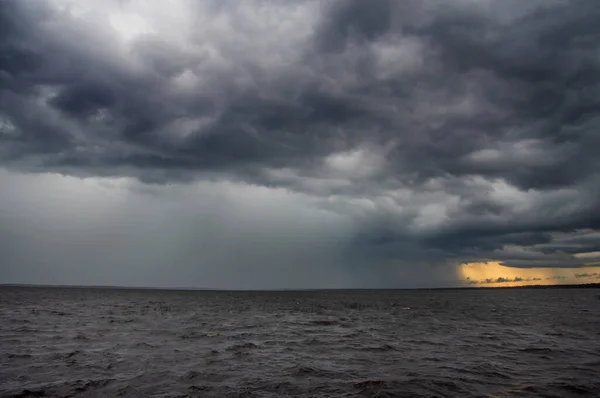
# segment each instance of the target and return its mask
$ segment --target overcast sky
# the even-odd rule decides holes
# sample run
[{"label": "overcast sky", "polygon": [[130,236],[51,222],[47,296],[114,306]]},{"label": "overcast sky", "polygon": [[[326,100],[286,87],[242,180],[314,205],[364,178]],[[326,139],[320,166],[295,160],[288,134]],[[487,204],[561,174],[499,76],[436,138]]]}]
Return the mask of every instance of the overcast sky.
[{"label": "overcast sky", "polygon": [[458,263],[492,261],[514,268],[580,268],[600,262],[600,8],[595,0],[292,0],[288,1],[184,0],[0,0],[0,282],[235,288],[424,287],[464,284]]}]

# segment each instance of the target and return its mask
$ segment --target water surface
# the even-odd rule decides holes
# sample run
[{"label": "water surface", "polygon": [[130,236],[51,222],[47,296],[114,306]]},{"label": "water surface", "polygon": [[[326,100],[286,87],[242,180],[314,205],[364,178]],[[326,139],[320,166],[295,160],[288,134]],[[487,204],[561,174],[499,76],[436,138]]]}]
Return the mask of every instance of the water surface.
[{"label": "water surface", "polygon": [[364,291],[251,292],[222,292],[0,287],[0,396],[112,396],[199,397],[246,396],[250,397],[305,396],[491,397],[495,396],[550,397],[600,396],[600,293],[599,289]]}]

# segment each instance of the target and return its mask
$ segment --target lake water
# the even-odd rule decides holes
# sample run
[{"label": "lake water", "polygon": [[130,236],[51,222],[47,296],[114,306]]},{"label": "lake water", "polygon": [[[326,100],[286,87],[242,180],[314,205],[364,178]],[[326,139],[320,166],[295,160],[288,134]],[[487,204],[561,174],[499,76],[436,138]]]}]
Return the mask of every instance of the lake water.
[{"label": "lake water", "polygon": [[202,397],[245,396],[252,397],[307,396],[350,397],[354,396],[435,397],[488,397],[523,396],[563,397],[600,396],[600,289],[537,289],[257,292],[179,291],[4,287],[0,289],[0,396],[107,396]]}]

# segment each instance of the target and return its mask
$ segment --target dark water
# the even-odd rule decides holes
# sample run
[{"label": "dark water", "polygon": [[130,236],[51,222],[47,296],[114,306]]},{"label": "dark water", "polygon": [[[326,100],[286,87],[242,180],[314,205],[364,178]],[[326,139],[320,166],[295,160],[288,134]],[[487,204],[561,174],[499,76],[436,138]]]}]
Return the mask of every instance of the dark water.
[{"label": "dark water", "polygon": [[600,289],[512,290],[273,292],[193,292],[83,289],[0,288],[0,396],[152,396],[163,397],[190,396],[395,396],[404,397],[534,396],[557,397],[600,396]]}]

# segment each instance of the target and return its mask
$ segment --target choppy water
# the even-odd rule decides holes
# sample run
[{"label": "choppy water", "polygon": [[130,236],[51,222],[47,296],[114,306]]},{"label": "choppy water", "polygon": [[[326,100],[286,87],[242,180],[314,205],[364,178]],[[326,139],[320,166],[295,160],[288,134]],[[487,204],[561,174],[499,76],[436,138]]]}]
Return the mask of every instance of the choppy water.
[{"label": "choppy water", "polygon": [[397,396],[416,397],[503,396],[544,397],[600,396],[600,289],[510,290],[271,292],[216,292],[25,288],[0,288],[0,396],[286,396]]}]

